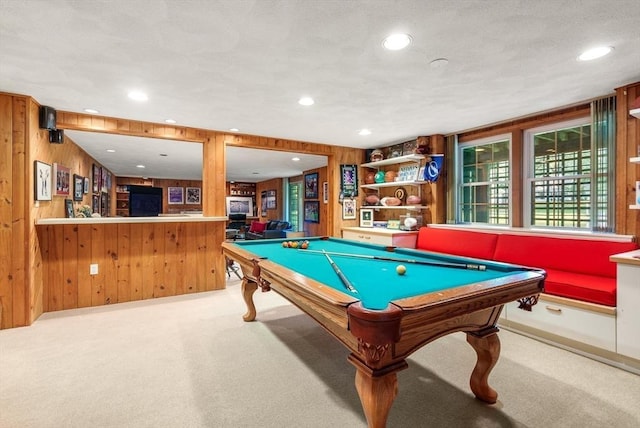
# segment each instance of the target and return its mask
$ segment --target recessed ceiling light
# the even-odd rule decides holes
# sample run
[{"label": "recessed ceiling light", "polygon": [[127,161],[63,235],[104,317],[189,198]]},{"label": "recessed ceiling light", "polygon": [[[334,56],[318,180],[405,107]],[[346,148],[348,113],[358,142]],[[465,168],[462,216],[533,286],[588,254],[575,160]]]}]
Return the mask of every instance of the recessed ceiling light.
[{"label": "recessed ceiling light", "polygon": [[163,157],[167,157],[169,155],[165,153],[160,153],[159,156]]},{"label": "recessed ceiling light", "polygon": [[314,104],[314,100],[310,97],[303,97],[299,99],[298,103],[301,105],[306,106],[310,106]]},{"label": "recessed ceiling light", "polygon": [[140,164],[135,166],[138,168],[142,168],[140,169],[145,168],[145,165]]},{"label": "recessed ceiling light", "polygon": [[175,124],[176,122],[176,120],[172,119],[166,119],[165,122],[171,124]]},{"label": "recessed ceiling light", "polygon": [[291,160],[295,162],[300,161],[300,158],[298,157],[293,157]]},{"label": "recessed ceiling light", "polygon": [[448,59],[444,58],[438,58],[433,60],[429,63],[429,64],[431,68],[437,68],[442,67],[448,64]]},{"label": "recessed ceiling light", "polygon": [[400,50],[406,48],[412,41],[411,37],[407,34],[393,34],[384,39],[383,44],[384,47],[389,50]]},{"label": "recessed ceiling light", "polygon": [[607,46],[595,47],[597,48],[590,49],[582,53],[578,58],[578,60],[585,61],[593,60],[604,56],[610,53],[613,49],[613,47]]},{"label": "recessed ceiling light", "polygon": [[115,153],[117,151],[113,149],[106,149],[107,152],[111,153]]},{"label": "recessed ceiling light", "polygon": [[259,175],[259,172],[252,172],[253,175]]},{"label": "recessed ceiling light", "polygon": [[99,111],[95,109],[87,108],[85,108],[84,111],[88,113],[95,114],[99,113]]},{"label": "recessed ceiling light", "polygon": [[357,133],[362,136],[370,135],[371,133],[372,132],[368,129],[362,129]]},{"label": "recessed ceiling light", "polygon": [[128,93],[128,97],[136,101],[140,101],[140,102],[149,100],[147,94],[141,91],[132,91]]},{"label": "recessed ceiling light", "polygon": [[237,128],[230,128],[229,130],[232,132],[237,132],[240,130]]}]

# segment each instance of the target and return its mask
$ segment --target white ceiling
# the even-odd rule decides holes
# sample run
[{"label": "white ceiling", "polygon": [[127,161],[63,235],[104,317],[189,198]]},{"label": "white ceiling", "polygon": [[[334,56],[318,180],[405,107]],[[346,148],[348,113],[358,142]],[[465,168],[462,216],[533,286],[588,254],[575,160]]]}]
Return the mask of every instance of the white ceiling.
[{"label": "white ceiling", "polygon": [[[225,131],[235,126],[241,133],[361,148],[381,147],[422,135],[448,134],[576,103],[612,93],[618,87],[640,80],[640,0],[563,1],[551,0],[219,0],[112,0],[108,1],[42,0],[0,0],[0,91],[31,95],[40,103],[61,110],[82,112],[84,108],[93,108],[108,116],[155,122],[173,118],[180,125]],[[399,31],[410,33],[414,42],[404,51],[385,51],[380,44],[385,35]],[[583,50],[598,45],[615,46],[611,55],[588,63],[575,60]],[[143,104],[129,100],[125,94],[132,89],[146,90],[150,99]],[[300,96],[313,96],[316,105],[304,108],[296,103]],[[449,60],[448,65],[433,69],[428,63],[443,56]],[[363,127],[373,131],[368,137],[357,134]]]}]

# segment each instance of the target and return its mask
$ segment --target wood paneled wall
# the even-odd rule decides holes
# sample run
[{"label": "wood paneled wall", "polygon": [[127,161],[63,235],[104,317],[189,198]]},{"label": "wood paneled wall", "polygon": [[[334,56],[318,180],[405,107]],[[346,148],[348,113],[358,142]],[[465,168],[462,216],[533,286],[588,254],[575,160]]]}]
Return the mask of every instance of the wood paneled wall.
[{"label": "wood paneled wall", "polygon": [[618,181],[616,185],[616,221],[617,233],[633,235],[640,238],[640,210],[632,210],[628,208],[635,201],[635,182],[640,180],[640,165],[629,163],[629,158],[640,156],[640,119],[629,115],[632,103],[640,97],[640,82],[616,89],[617,109],[617,140],[616,177]]},{"label": "wood paneled wall", "polygon": [[[224,233],[225,222],[178,222],[174,223],[137,223],[36,226],[42,250],[43,306],[45,312],[82,307],[95,306],[220,289],[224,287],[224,283],[216,279],[218,267],[216,261],[222,257],[218,237]],[[98,275],[90,275],[90,264],[98,264]]]},{"label": "wood paneled wall", "polygon": [[[284,205],[283,184],[283,178],[274,178],[276,179],[267,180],[262,182],[256,183],[256,201],[258,217],[261,222],[265,222],[269,220],[284,220],[284,215],[285,209]],[[261,216],[262,198],[262,191],[276,190],[276,209],[266,209],[266,216]]]}]

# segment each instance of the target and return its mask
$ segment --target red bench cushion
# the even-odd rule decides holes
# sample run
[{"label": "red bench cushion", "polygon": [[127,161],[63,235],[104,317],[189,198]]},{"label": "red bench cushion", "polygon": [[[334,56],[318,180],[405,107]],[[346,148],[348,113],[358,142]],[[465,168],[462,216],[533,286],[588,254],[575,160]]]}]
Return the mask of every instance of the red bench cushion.
[{"label": "red bench cushion", "polygon": [[557,270],[612,278],[616,278],[616,264],[608,260],[610,255],[635,250],[636,244],[632,242],[620,242],[529,236],[502,234],[498,239],[493,260],[542,268],[546,270]]},{"label": "red bench cushion", "polygon": [[544,286],[545,293],[560,296],[577,300],[615,307],[617,302],[616,297],[616,279],[612,278],[553,270],[546,270],[547,276]]},{"label": "red bench cushion", "polygon": [[471,231],[445,229],[426,227],[422,227],[419,231],[416,248],[423,250],[450,254],[483,259],[492,259],[498,237],[496,234]]}]

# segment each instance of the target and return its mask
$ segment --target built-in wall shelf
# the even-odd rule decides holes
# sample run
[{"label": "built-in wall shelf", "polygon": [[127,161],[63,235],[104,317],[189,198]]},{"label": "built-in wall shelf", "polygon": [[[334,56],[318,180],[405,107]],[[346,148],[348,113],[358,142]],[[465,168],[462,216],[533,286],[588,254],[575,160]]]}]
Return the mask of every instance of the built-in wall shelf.
[{"label": "built-in wall shelf", "polygon": [[640,156],[636,157],[633,157],[628,160],[632,163],[639,163],[640,165]]},{"label": "built-in wall shelf", "polygon": [[630,204],[629,209],[640,210],[640,205],[631,205]]},{"label": "built-in wall shelf", "polygon": [[374,205],[367,205],[360,207],[363,208],[376,209],[407,210],[422,210],[430,208],[427,206],[394,206]]},{"label": "built-in wall shelf", "polygon": [[392,182],[387,182],[371,184],[365,184],[360,186],[361,188],[370,189],[376,189],[386,187],[395,187],[407,185],[412,185],[417,186],[422,185],[428,183],[425,181],[396,181]]},{"label": "built-in wall shelf", "polygon": [[638,109],[633,109],[629,111],[629,114],[634,117],[640,119],[640,108],[636,108]]},{"label": "built-in wall shelf", "polygon": [[426,158],[425,156],[417,154],[406,155],[392,158],[384,159],[384,160],[366,163],[361,164],[362,167],[375,168],[403,163],[414,162],[419,162]]}]

